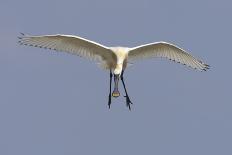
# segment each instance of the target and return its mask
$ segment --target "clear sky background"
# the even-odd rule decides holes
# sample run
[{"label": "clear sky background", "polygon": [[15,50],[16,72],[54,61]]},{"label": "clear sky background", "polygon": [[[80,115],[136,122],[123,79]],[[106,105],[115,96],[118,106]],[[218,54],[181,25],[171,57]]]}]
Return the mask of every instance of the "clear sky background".
[{"label": "clear sky background", "polygon": [[[96,1],[84,0],[51,1],[45,0],[34,1],[29,0],[1,0],[0,11],[0,147],[0,155],[90,155],[110,155],[129,154],[138,155],[145,154],[168,155],[232,155],[232,83],[231,61],[232,53],[231,49],[232,33],[232,3],[228,0],[213,1],[209,0],[196,0],[192,1],[180,0],[144,0],[138,1],[130,0],[100,0]],[[155,59],[140,61],[125,71],[125,80],[129,94],[133,103],[131,112],[125,105],[125,98],[121,97],[112,100],[112,109],[108,109],[107,104],[109,85],[109,73],[98,68],[94,63],[82,58],[64,53],[59,53],[37,48],[17,45],[17,37],[20,31],[32,35],[55,34],[59,33],[77,35],[98,42],[107,46],[126,46],[130,47],[162,40],[173,43],[185,49],[211,66],[210,70],[206,72],[199,72],[181,65],[165,60]],[[125,93],[120,82],[121,94]]]}]

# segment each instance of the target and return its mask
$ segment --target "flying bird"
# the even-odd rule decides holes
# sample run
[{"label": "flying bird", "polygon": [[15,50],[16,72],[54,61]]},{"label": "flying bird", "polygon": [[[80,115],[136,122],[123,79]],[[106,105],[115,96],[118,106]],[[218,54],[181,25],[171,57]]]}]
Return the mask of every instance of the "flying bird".
[{"label": "flying bird", "polygon": [[[70,53],[76,55],[97,61],[103,69],[109,70],[110,76],[110,89],[108,99],[108,106],[110,109],[111,103],[111,96],[115,97],[115,98],[120,96],[120,93],[118,89],[118,85],[120,80],[121,79],[125,93],[126,102],[126,106],[131,110],[131,101],[126,88],[123,75],[126,68],[128,64],[128,62],[141,59],[148,58],[154,58],[158,57],[165,58],[201,71],[205,71],[209,69],[209,65],[205,64],[200,60],[194,57],[179,47],[170,43],[165,42],[161,41],[130,48],[128,47],[107,47],[96,42],[88,40],[84,38],[72,35],[65,35],[61,34],[53,35],[31,36],[23,34],[19,38],[19,43],[23,45],[27,45],[37,47]],[[112,93],[111,90],[112,78],[114,78],[114,88]]]}]

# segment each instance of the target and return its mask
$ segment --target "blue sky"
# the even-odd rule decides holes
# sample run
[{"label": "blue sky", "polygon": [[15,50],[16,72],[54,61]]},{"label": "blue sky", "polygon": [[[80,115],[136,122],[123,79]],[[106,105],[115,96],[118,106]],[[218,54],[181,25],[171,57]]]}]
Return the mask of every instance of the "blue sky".
[{"label": "blue sky", "polygon": [[[2,0],[0,7],[0,17],[1,21],[0,36],[0,124],[0,154],[9,155],[42,155],[107,154],[139,154],[180,155],[231,154],[232,136],[232,113],[231,84],[232,74],[230,69],[232,56],[231,52],[232,20],[231,22],[232,5],[229,0],[216,1],[202,0],[190,1],[178,0],[172,1],[162,0],[125,1],[121,0],[113,1],[106,0],[92,1],[88,0],[52,1],[42,0],[38,1],[20,0],[22,1]],[[139,62],[128,68],[125,73],[125,80],[129,94],[133,103],[132,111],[127,110],[123,96],[112,100],[112,107],[109,111],[107,104],[107,98],[109,87],[109,73],[99,69],[95,63],[72,55],[18,45],[17,40],[20,31],[32,35],[55,34],[71,34],[81,36],[108,46],[126,46],[130,47],[162,40],[173,43],[185,49],[211,66],[210,70],[206,72],[199,72],[167,60],[153,59]],[[123,94],[121,82],[119,88]]]}]

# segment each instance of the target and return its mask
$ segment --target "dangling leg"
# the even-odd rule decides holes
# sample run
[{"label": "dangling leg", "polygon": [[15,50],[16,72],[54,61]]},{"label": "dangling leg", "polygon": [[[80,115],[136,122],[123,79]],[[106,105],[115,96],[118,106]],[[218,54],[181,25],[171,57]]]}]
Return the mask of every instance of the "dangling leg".
[{"label": "dangling leg", "polygon": [[112,76],[113,76],[111,70],[110,71],[110,91],[109,93],[108,104],[110,110],[111,100],[111,90]]},{"label": "dangling leg", "polygon": [[121,76],[121,80],[123,84],[124,89],[126,94],[127,95],[123,97],[126,97],[126,104],[129,108],[130,111],[131,109],[130,105],[133,104],[130,99],[127,92],[124,81],[123,76],[124,70],[122,70]]}]

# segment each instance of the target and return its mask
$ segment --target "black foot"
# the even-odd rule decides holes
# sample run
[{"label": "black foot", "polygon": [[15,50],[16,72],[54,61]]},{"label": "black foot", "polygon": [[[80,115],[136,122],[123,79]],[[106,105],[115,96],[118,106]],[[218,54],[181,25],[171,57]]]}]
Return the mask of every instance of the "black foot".
[{"label": "black foot", "polygon": [[133,104],[130,99],[129,96],[124,96],[126,99],[126,105],[129,109],[130,111],[131,109],[131,107],[129,106]]},{"label": "black foot", "polygon": [[108,101],[108,106],[110,110],[111,102],[111,95],[110,93]]}]

